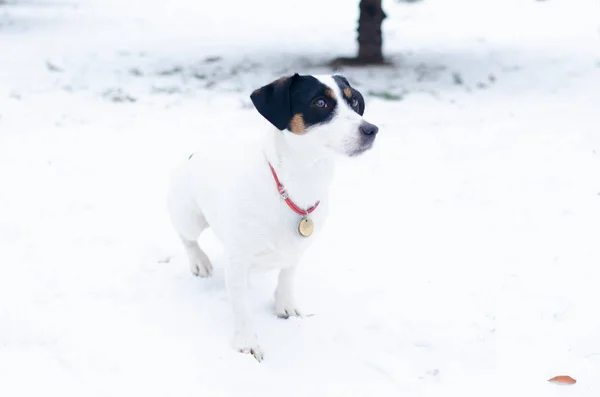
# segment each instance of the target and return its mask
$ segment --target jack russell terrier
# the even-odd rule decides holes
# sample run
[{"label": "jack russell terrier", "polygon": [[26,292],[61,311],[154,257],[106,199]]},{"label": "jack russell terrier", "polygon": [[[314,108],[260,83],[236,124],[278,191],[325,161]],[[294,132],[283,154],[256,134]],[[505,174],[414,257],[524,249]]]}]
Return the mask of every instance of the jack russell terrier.
[{"label": "jack russell terrier", "polygon": [[351,86],[345,77],[338,75],[295,75],[277,80],[254,91],[250,96],[256,110],[272,125],[261,146],[240,148],[240,155],[230,145],[221,150],[212,146],[195,153],[173,174],[168,199],[170,217],[187,253],[192,273],[201,277],[210,277],[213,269],[210,260],[197,241],[202,232],[210,226],[224,247],[227,257],[225,281],[233,309],[234,323],[234,349],[251,354],[260,362],[263,356],[248,307],[248,273],[252,268],[279,269],[279,276],[274,298],[276,314],[280,317],[301,316],[293,294],[294,275],[301,256],[324,224],[327,212],[328,196],[336,156],[356,156],[371,149],[379,128],[363,119],[365,104],[361,93]]}]

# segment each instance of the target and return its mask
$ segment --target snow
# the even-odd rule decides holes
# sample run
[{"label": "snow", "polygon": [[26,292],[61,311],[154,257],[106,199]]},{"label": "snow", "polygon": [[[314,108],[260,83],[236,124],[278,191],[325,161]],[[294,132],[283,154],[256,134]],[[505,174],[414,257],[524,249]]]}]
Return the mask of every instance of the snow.
[{"label": "snow", "polygon": [[[344,1],[256,0],[249,2],[138,1],[96,0],[8,0],[0,9],[0,396],[283,396],[598,396],[600,363],[600,112],[600,4],[594,1],[468,0],[408,2],[385,1],[385,51],[397,66],[341,70],[367,97],[366,118],[381,128],[375,148],[365,156],[340,162],[332,191],[328,226],[303,259],[297,282],[297,299],[308,318],[280,320],[271,313],[275,274],[256,274],[252,280],[253,307],[266,357],[262,364],[229,348],[233,321],[224,287],[222,248],[210,232],[201,238],[216,267],[212,280],[194,279],[165,212],[165,190],[168,173],[200,145],[223,140],[238,146],[262,136],[264,122],[249,104],[251,90],[288,72],[329,73],[323,62],[353,52],[357,7]],[[545,381],[562,373],[575,377],[577,385],[562,387]]]}]

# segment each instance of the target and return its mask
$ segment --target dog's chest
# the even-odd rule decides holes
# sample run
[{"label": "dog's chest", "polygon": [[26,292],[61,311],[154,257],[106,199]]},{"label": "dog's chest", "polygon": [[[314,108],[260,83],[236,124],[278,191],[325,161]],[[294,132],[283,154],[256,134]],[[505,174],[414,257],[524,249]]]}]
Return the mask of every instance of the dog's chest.
[{"label": "dog's chest", "polygon": [[282,200],[271,207],[273,212],[267,219],[265,226],[257,236],[254,256],[256,260],[256,266],[264,268],[281,268],[290,266],[296,263],[300,258],[304,252],[319,235],[326,219],[326,202],[322,201],[316,210],[307,217],[314,224],[314,231],[308,236],[303,236],[299,230],[299,224],[305,217],[295,213]]},{"label": "dog's chest", "polygon": [[298,232],[298,225],[304,217],[294,212],[279,194],[277,184],[261,151],[247,156],[243,167],[232,166],[231,153],[225,158],[214,159],[210,155],[194,157],[191,170],[190,183],[195,204],[205,217],[215,233],[230,255],[253,261],[257,267],[280,268],[294,265],[303,253],[318,236],[324,225],[327,212],[327,188],[330,178],[330,170],[317,170],[309,175],[281,171],[279,175],[280,181],[285,187],[290,199],[301,209],[309,209],[318,199],[319,205],[309,216],[314,225],[314,232],[306,238]]}]

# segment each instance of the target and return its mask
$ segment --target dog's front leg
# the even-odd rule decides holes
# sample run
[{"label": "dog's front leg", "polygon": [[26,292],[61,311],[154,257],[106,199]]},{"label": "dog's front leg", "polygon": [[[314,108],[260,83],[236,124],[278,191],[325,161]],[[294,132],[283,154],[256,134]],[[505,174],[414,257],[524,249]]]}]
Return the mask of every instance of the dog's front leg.
[{"label": "dog's front leg", "polygon": [[278,284],[275,293],[275,308],[277,316],[281,318],[288,318],[291,316],[301,317],[301,312],[297,307],[295,302],[293,290],[293,285],[296,269],[296,265],[280,270],[278,280]]},{"label": "dog's front leg", "polygon": [[240,258],[232,258],[226,267],[225,271],[226,285],[233,309],[234,323],[234,337],[233,346],[239,352],[252,354],[260,363],[263,358],[263,353],[258,343],[258,339],[250,315],[248,304],[248,274],[250,266],[250,262],[245,261]]}]

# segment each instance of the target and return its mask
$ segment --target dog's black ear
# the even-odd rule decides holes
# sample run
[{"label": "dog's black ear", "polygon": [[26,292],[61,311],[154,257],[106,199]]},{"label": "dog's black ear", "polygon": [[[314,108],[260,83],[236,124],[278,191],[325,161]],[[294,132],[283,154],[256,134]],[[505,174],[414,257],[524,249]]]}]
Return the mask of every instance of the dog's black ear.
[{"label": "dog's black ear", "polygon": [[287,77],[283,77],[254,91],[250,96],[255,107],[261,115],[277,128],[280,130],[286,130],[292,117],[291,111],[290,94],[290,88],[293,81],[298,75],[297,73],[292,76]]}]

